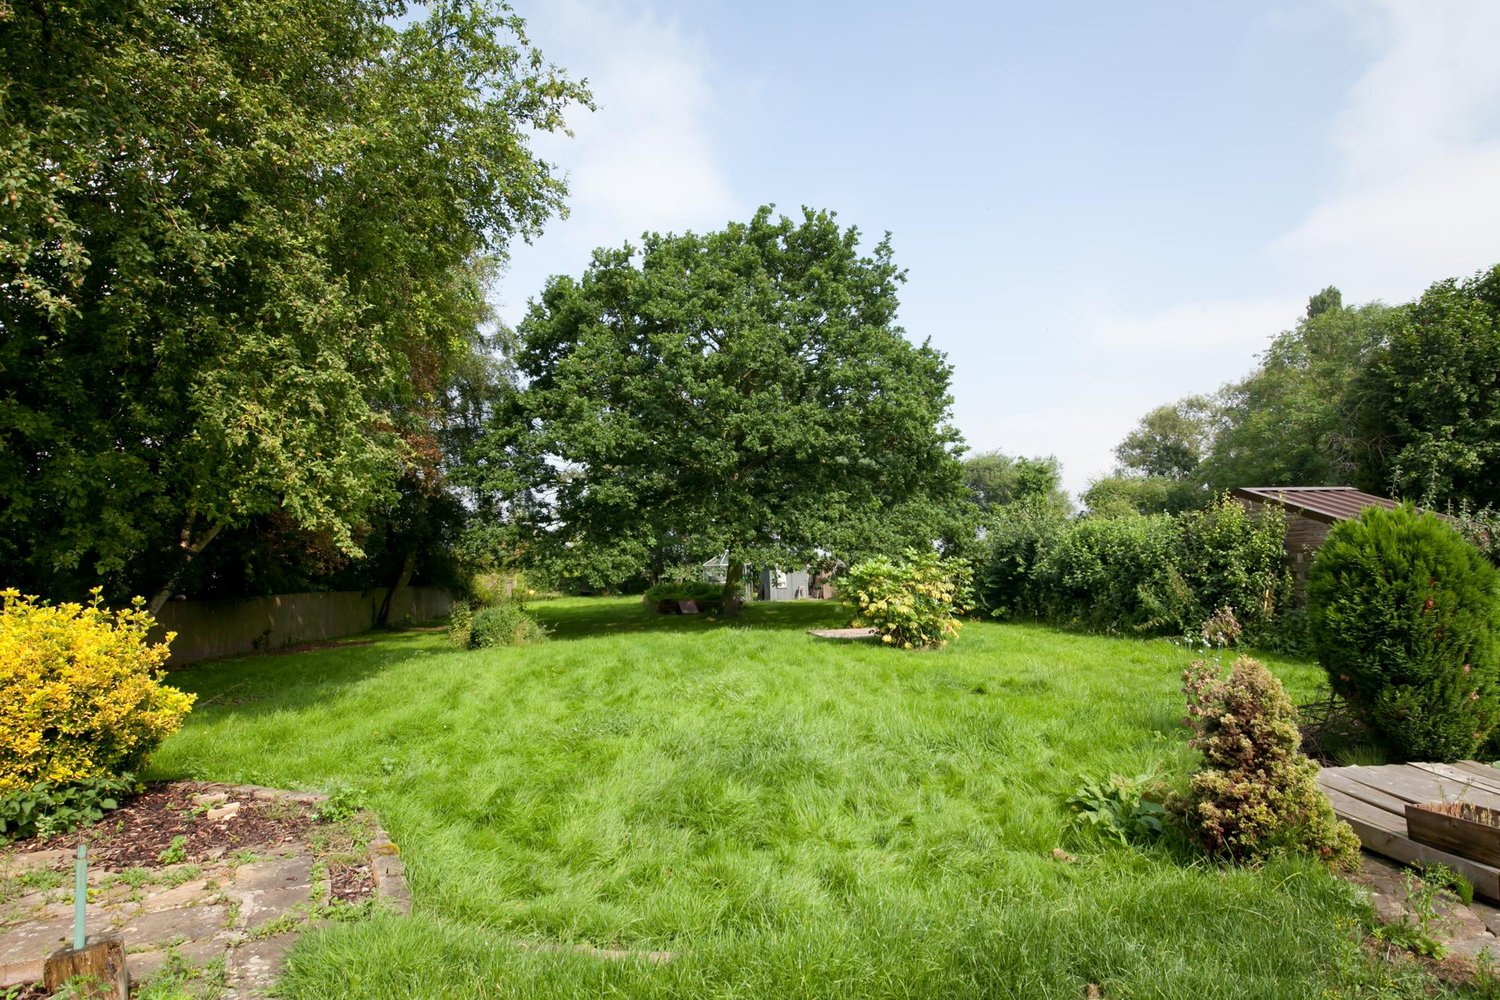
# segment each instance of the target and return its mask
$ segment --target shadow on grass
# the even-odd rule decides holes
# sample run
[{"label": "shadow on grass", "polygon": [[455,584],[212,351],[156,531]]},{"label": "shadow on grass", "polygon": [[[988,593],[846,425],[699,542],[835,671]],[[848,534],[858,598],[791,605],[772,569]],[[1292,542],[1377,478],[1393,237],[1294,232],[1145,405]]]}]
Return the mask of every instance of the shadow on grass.
[{"label": "shadow on grass", "polygon": [[737,616],[729,618],[708,614],[691,615],[659,614],[643,603],[639,597],[615,598],[559,599],[531,604],[529,609],[552,633],[553,639],[568,640],[635,633],[691,633],[730,627],[759,629],[788,630],[840,627],[847,624],[849,611],[837,601],[811,600],[776,602],[755,602],[745,605]]},{"label": "shadow on grass", "polygon": [[199,696],[193,712],[209,715],[228,714],[258,714],[298,709],[329,701],[346,689],[410,659],[443,654],[451,650],[441,644],[442,637],[418,632],[371,631],[315,649],[293,652],[285,651],[220,658],[173,670],[168,677],[169,684]]}]

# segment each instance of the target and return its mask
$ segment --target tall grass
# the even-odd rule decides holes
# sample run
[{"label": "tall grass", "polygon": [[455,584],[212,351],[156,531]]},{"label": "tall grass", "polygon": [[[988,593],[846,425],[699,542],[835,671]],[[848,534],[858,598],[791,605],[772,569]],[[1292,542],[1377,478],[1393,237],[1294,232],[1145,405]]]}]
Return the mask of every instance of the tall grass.
[{"label": "tall grass", "polygon": [[[1359,950],[1361,909],[1351,889],[1312,865],[1288,862],[1253,871],[1184,863],[1163,850],[1128,851],[1072,839],[1061,803],[1083,775],[1186,768],[1178,685],[1185,654],[1167,643],[1083,637],[1027,626],[976,624],[946,650],[915,654],[807,637],[804,628],[842,623],[836,607],[817,603],[751,606],[732,627],[700,618],[654,617],[636,601],[598,599],[537,604],[556,641],[537,647],[454,652],[438,635],[398,634],[364,646],[218,663],[173,678],[201,697],[185,728],[155,757],[154,773],[307,788],[353,785],[383,817],[409,866],[417,914],[337,927],[304,938],[282,986],[288,997],[1080,997],[1093,982],[1109,997],[1425,996],[1428,984],[1417,969],[1380,966]],[[1315,695],[1320,672],[1304,662],[1271,661],[1299,701]],[[574,944],[633,953],[611,960],[573,949]],[[1079,857],[1072,865],[1052,858],[1059,845]],[[671,951],[664,965],[634,953]]]}]

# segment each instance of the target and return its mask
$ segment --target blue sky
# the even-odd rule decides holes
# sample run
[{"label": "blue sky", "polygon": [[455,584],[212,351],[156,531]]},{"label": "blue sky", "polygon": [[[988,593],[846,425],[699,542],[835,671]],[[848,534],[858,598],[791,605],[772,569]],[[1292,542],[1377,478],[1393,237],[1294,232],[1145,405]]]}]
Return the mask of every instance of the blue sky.
[{"label": "blue sky", "polygon": [[1500,263],[1500,4],[1488,0],[1301,0],[1283,3],[811,3],[639,0],[514,0],[547,58],[590,82],[600,108],[573,115],[574,139],[542,137],[536,148],[570,175],[572,213],[531,246],[518,246],[495,296],[503,318],[514,323],[551,273],[581,273],[593,247],[635,241],[643,231],[713,230],[766,204],[829,208],[873,238],[891,230],[897,261],[909,271],[900,320],[913,340],[928,338],[956,365],[954,420],[972,449],[1058,455],[1072,491],[1111,468],[1113,446],[1148,408],[1244,375],[1272,336],[1293,324],[1310,293],[1336,283],[1349,301],[1409,299],[1432,281]]}]

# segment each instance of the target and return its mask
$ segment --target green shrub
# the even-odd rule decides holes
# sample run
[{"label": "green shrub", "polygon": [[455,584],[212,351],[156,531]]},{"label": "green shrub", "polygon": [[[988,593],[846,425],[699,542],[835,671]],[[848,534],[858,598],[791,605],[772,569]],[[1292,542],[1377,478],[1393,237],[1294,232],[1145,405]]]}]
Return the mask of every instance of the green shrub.
[{"label": "green shrub", "polygon": [[471,648],[474,613],[471,607],[467,601],[459,601],[454,606],[449,618],[448,641],[453,645],[461,649]]},{"label": "green shrub", "polygon": [[90,603],[53,605],[9,590],[0,592],[0,794],[31,788],[44,781],[58,786],[138,770],[152,750],[179,728],[195,697],[160,682],[172,634],[153,644],[146,636],[155,623],[138,598],[135,607],[112,612],[103,607],[97,588]]},{"label": "green shrub", "polygon": [[47,837],[70,832],[78,827],[98,821],[106,812],[117,808],[123,799],[139,789],[134,778],[130,773],[115,777],[100,777],[64,783],[42,781],[28,788],[0,795],[0,842],[24,839],[34,836]]},{"label": "green shrub", "polygon": [[945,559],[930,551],[919,554],[908,548],[899,563],[880,556],[848,568],[840,582],[839,592],[854,609],[853,626],[877,628],[883,642],[904,649],[939,647],[958,634],[960,626],[959,616],[967,610],[972,572],[966,561]]},{"label": "green shrub", "polygon": [[1146,794],[1151,780],[1147,775],[1130,778],[1113,774],[1106,780],[1085,780],[1066,801],[1074,815],[1073,828],[1123,844],[1150,841],[1162,836],[1165,811],[1162,804]]},{"label": "green shrub", "polygon": [[470,631],[470,644],[472,648],[528,645],[544,641],[548,633],[524,608],[519,602],[505,602],[492,606],[483,608],[474,613]]},{"label": "green shrub", "polygon": [[1089,516],[1068,521],[1039,510],[1000,511],[989,524],[987,556],[979,574],[980,601],[995,614],[1021,613],[1106,632],[1124,631],[1178,636],[1199,634],[1206,619],[1228,608],[1249,639],[1261,643],[1273,636],[1290,604],[1291,587],[1284,556],[1284,522],[1277,512],[1254,518],[1232,498],[1222,497],[1205,508],[1174,515]]},{"label": "green shrub", "polygon": [[1225,495],[1205,508],[1181,513],[1176,519],[1178,533],[1174,564],[1193,600],[1180,616],[1166,622],[1173,634],[1187,634],[1198,630],[1204,621],[1220,609],[1229,608],[1249,640],[1259,643],[1267,638],[1291,604],[1292,592],[1291,575],[1286,565],[1284,513],[1272,506],[1253,516],[1244,505]]},{"label": "green shrub", "polygon": [[1203,768],[1192,776],[1189,792],[1171,805],[1188,833],[1210,856],[1243,862],[1256,862],[1287,853],[1310,853],[1338,868],[1356,865],[1360,843],[1348,825],[1337,819],[1316,783],[1317,765],[1302,753],[1295,709],[1279,680],[1255,660],[1240,657],[1225,675],[1217,663],[1196,662],[1183,674],[1192,747],[1203,755]]},{"label": "green shrub", "polygon": [[986,554],[977,571],[976,595],[982,607],[995,617],[1008,617],[1014,614],[1045,618],[1051,611],[1042,587],[1036,583],[1037,566],[1069,526],[1066,514],[1055,505],[1040,500],[1026,499],[996,508],[986,523]]},{"label": "green shrub", "polygon": [[722,607],[724,592],[724,585],[700,581],[666,581],[652,586],[643,594],[643,602],[661,613],[675,613],[680,602],[689,600],[695,602],[701,610],[716,610]]},{"label": "green shrub", "polygon": [[1496,644],[1500,594],[1500,573],[1455,530],[1436,516],[1406,506],[1392,511],[1374,508],[1333,528],[1314,559],[1308,578],[1308,620],[1313,647],[1336,692],[1345,697],[1391,752],[1402,759],[1451,760],[1471,755],[1495,729],[1500,710],[1496,687],[1500,671],[1500,650]]},{"label": "green shrub", "polygon": [[[1106,631],[1149,631],[1161,616],[1161,608],[1171,591],[1171,575],[1177,528],[1173,517],[1166,515],[1117,518],[1084,518],[1070,523],[1037,565],[1034,580],[1045,592],[1042,602],[1053,619]],[[1151,600],[1142,599],[1145,594],[1157,595]]]}]

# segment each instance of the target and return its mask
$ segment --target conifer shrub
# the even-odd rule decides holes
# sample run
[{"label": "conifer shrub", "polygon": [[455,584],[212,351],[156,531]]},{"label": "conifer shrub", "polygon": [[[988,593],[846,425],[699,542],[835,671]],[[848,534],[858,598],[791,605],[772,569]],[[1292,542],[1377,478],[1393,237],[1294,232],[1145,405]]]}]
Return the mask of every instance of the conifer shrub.
[{"label": "conifer shrub", "polygon": [[1308,577],[1308,624],[1314,650],[1335,692],[1344,697],[1392,754],[1402,759],[1453,760],[1472,755],[1494,730],[1500,715],[1500,650],[1495,639],[1500,613],[1500,574],[1459,532],[1435,515],[1405,506],[1389,511],[1375,507],[1334,527],[1317,553]]},{"label": "conifer shrub", "polygon": [[1183,674],[1188,706],[1187,726],[1194,732],[1189,745],[1202,755],[1202,767],[1192,776],[1189,791],[1171,805],[1188,834],[1210,856],[1238,862],[1259,862],[1282,854],[1308,853],[1335,867],[1352,868],[1358,861],[1360,842],[1348,825],[1337,818],[1316,783],[1317,765],[1301,752],[1295,708],[1278,679],[1256,660],[1241,657],[1225,671],[1217,662],[1197,661]]},{"label": "conifer shrub", "polygon": [[44,782],[62,786],[137,771],[156,747],[180,726],[195,697],[160,682],[173,633],[157,644],[149,642],[146,635],[155,623],[139,598],[132,608],[112,612],[104,608],[97,588],[89,604],[50,604],[11,590],[0,591],[0,794],[22,791]]},{"label": "conifer shrub", "polygon": [[958,635],[961,615],[968,609],[972,572],[966,561],[944,558],[932,551],[919,553],[907,548],[899,561],[877,556],[848,568],[841,582],[840,593],[853,609],[853,627],[875,627],[883,643],[902,649],[936,648]]}]

